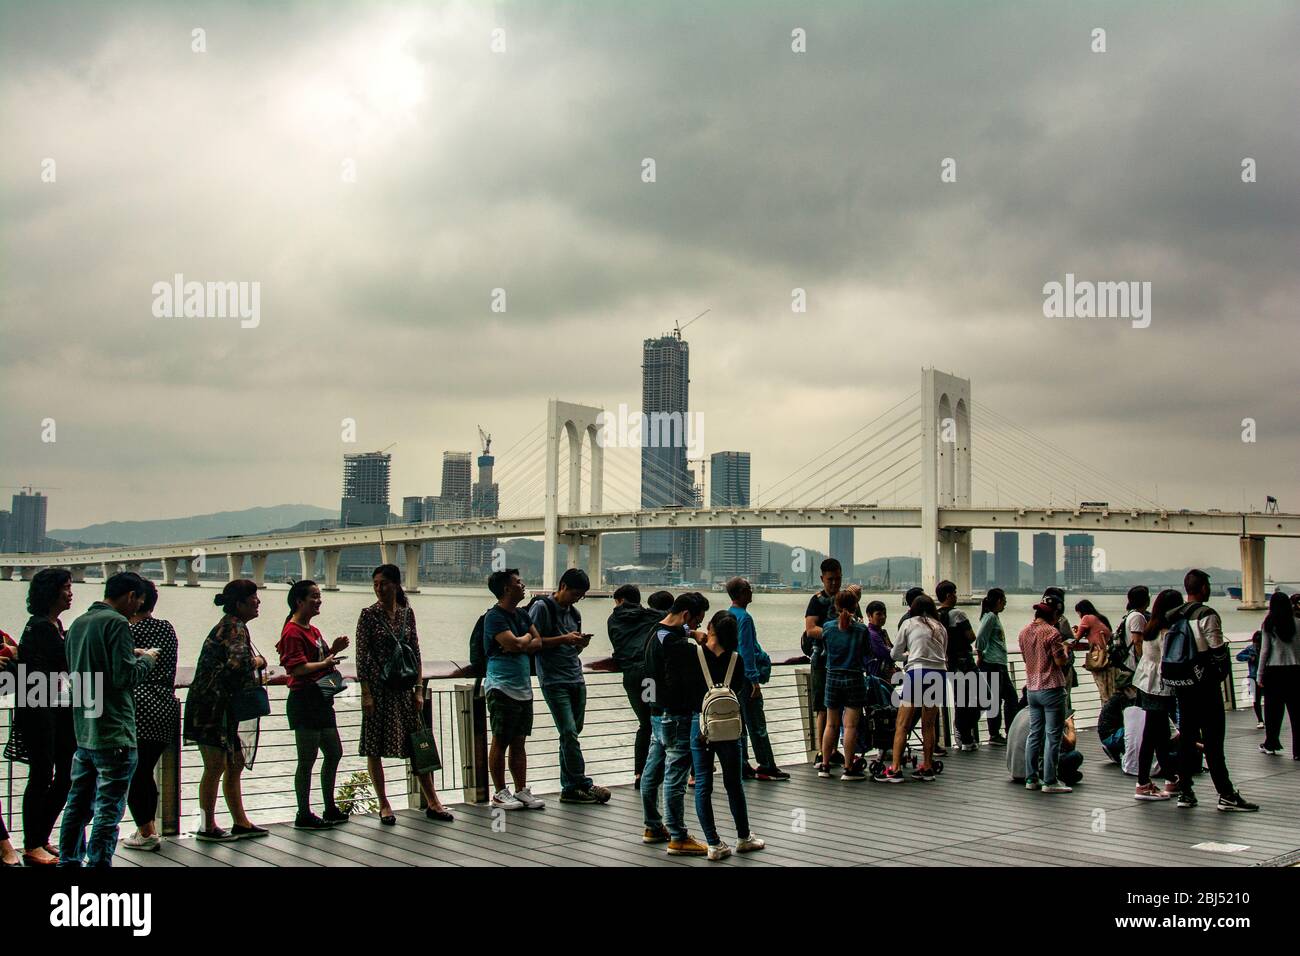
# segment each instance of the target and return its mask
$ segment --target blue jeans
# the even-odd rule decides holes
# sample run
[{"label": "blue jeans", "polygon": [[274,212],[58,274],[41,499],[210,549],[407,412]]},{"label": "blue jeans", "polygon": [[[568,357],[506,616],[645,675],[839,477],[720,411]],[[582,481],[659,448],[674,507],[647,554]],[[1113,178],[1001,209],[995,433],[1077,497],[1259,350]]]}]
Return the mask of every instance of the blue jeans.
[{"label": "blue jeans", "polygon": [[579,740],[584,725],[586,696],[585,684],[543,685],[541,689],[559,734],[559,757],[561,789],[568,791],[592,787],[592,780],[585,775],[585,764]]},{"label": "blue jeans", "polygon": [[776,769],[776,763],[767,728],[763,700],[761,696],[756,698],[745,694],[740,701],[743,720],[743,728],[741,742],[742,757],[748,763],[749,751],[749,740],[753,741],[753,750],[758,768],[767,769]]},{"label": "blue jeans", "polygon": [[[78,747],[73,758],[71,786],[61,825],[59,843],[60,867],[81,867],[84,860],[87,867],[111,867],[118,836],[118,827],[124,815],[129,787],[137,762],[137,752],[134,748],[92,749]],[[90,823],[90,836],[87,842],[85,828]]]},{"label": "blue jeans", "polygon": [[715,753],[721,764],[724,785],[738,837],[743,838],[750,836],[746,802],[741,772],[741,756],[738,740],[708,745],[700,735],[697,718],[691,727],[691,750],[694,769],[696,814],[708,845],[715,845],[721,842],[716,827],[711,801],[713,785],[713,760]]},{"label": "blue jeans", "polygon": [[[1040,780],[1045,785],[1056,784],[1058,777],[1059,749],[1065,721],[1066,694],[1064,687],[1045,690],[1027,692],[1030,727],[1025,754],[1027,780]],[[1038,772],[1040,756],[1042,760],[1042,776]]]},{"label": "blue jeans", "polygon": [[[688,835],[684,821],[684,796],[692,763],[691,746],[691,726],[694,718],[690,715],[665,715],[651,716],[652,734],[650,749],[641,779],[641,790],[645,828],[666,826],[672,840],[684,840]],[[661,783],[664,791],[664,815],[659,814],[659,792]]]}]

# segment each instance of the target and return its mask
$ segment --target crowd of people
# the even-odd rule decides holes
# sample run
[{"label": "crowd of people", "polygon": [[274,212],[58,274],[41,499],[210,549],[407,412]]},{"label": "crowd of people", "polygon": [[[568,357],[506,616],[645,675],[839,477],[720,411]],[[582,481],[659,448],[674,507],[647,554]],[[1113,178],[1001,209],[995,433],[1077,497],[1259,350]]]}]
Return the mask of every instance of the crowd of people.
[{"label": "crowd of people", "polygon": [[[938,739],[940,710],[952,706],[957,751],[977,750],[982,712],[989,746],[1007,748],[1010,774],[1032,792],[1067,794],[1082,776],[1070,692],[1078,685],[1077,662],[1092,675],[1103,704],[1097,727],[1104,752],[1136,777],[1135,799],[1197,807],[1194,778],[1207,766],[1222,811],[1256,811],[1232,784],[1224,753],[1225,717],[1220,685],[1230,671],[1220,617],[1209,605],[1209,576],[1188,571],[1182,591],[1132,588],[1118,628],[1087,599],[1073,606],[1079,622],[1071,626],[1060,588],[1047,588],[1018,637],[1025,685],[1019,694],[1010,676],[1002,590],[989,589],[975,624],[958,608],[956,585],[939,581],[933,596],[913,587],[891,640],[883,602],[862,603],[860,587],[843,585],[840,563],[826,559],[804,617],[803,648],[809,659],[809,712],[819,747],[813,763],[820,778],[889,783],[936,781],[947,752]],[[265,659],[253,645],[247,624],[261,614],[257,584],[232,580],[214,598],[222,614],[202,644],[182,717],[175,691],[178,643],[173,625],[156,616],[158,589],[141,575],[123,571],[106,579],[103,596],[65,630],[60,618],[72,606],[72,574],[54,567],[33,575],[27,601],[30,618],[16,646],[0,646],[0,668],[20,664],[57,688],[43,700],[18,699],[5,758],[28,763],[19,853],[0,819],[3,866],[110,866],[127,811],[136,827],[121,845],[142,852],[161,848],[155,767],[184,737],[201,756],[199,841],[223,842],[268,835],[244,810],[241,777],[256,751],[258,721],[269,713]],[[643,604],[635,585],[618,587],[606,627],[636,728],[632,769],[644,816],[643,843],[665,845],[667,854],[723,859],[733,852],[717,829],[711,798],[719,768],[740,854],[765,848],[750,825],[743,781],[784,782],[767,730],[763,693],[773,667],[757,636],[749,581],[737,577],[725,584],[730,606],[711,614],[704,594],[656,592]],[[287,676],[286,716],[297,748],[295,829],[322,830],[348,823],[349,813],[336,803],[336,775],[343,753],[333,700],[346,687],[338,665],[354,647],[362,711],[359,752],[366,759],[382,826],[398,823],[386,790],[384,758],[409,759],[429,820],[452,821],[417,750],[426,729],[420,647],[415,619],[395,565],[382,565],[371,576],[376,601],[360,613],[354,636],[327,640],[311,621],[321,613],[322,590],[310,579],[292,584],[276,653]],[[527,742],[532,733],[534,675],[557,731],[561,803],[605,804],[612,794],[588,775],[581,742],[588,702],[581,653],[590,641],[578,606],[591,587],[584,571],[566,570],[555,592],[524,603],[526,589],[517,569],[493,572],[487,582],[494,601],[470,637],[490,726],[488,761],[494,812],[543,809],[528,785]],[[1292,759],[1300,759],[1300,658],[1296,644],[1300,598],[1276,592],[1260,630],[1236,658],[1247,663],[1263,755],[1278,756],[1283,714],[1292,722]],[[69,706],[67,675],[94,675],[103,682],[96,708]],[[685,820],[685,793],[693,786],[698,840]],[[215,820],[218,789],[233,822],[227,830]],[[882,709],[892,714],[885,738],[874,732]],[[921,751],[904,773],[918,722]],[[311,808],[318,759],[321,814]]]}]

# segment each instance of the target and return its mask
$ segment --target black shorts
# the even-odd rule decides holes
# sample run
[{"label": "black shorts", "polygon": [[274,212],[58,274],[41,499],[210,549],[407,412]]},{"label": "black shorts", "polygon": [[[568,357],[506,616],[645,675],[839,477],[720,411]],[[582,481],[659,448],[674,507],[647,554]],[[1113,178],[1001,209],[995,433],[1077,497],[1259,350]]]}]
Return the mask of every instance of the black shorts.
[{"label": "black shorts", "polygon": [[824,701],[826,709],[862,708],[866,701],[866,684],[864,675],[861,671],[838,670],[827,673]]},{"label": "black shorts", "polygon": [[1150,695],[1138,689],[1138,705],[1143,711],[1161,713],[1165,713],[1172,721],[1175,713],[1175,699],[1173,695]]},{"label": "black shorts", "polygon": [[824,666],[813,665],[810,671],[810,691],[812,703],[812,709],[814,713],[824,712],[826,708],[825,700],[827,671]]},{"label": "black shorts", "polygon": [[296,730],[323,730],[337,727],[336,718],[332,697],[325,696],[314,683],[309,686],[291,689],[287,695],[286,712],[289,728]]},{"label": "black shorts", "polygon": [[485,696],[489,715],[490,729],[493,736],[508,741],[517,738],[530,736],[533,724],[533,700],[522,701],[512,698],[498,690],[493,689]]}]

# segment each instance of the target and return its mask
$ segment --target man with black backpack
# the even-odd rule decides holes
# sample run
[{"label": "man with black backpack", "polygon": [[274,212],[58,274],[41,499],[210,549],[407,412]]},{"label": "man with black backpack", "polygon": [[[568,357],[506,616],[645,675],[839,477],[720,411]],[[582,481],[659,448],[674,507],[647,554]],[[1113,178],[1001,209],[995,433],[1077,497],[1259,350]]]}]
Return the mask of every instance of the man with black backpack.
[{"label": "man with black backpack", "polygon": [[1198,802],[1193,790],[1194,775],[1198,767],[1199,757],[1195,742],[1199,739],[1204,747],[1204,756],[1219,797],[1216,809],[1226,812],[1254,812],[1260,807],[1245,800],[1234,788],[1229,775],[1224,751],[1225,713],[1221,687],[1230,667],[1219,614],[1204,603],[1210,597],[1210,578],[1203,570],[1191,569],[1184,577],[1185,603],[1170,614],[1171,626],[1166,634],[1161,665],[1161,679],[1174,690],[1178,706],[1180,785],[1179,808],[1194,808]]},{"label": "man with black backpack", "polygon": [[[962,675],[977,672],[974,651],[975,634],[966,614],[957,608],[957,587],[953,581],[943,580],[936,585],[935,595],[938,606],[939,620],[947,632],[947,667],[949,672]],[[958,736],[959,750],[968,752],[977,750],[976,734],[980,713],[978,702],[967,699],[972,696],[973,683],[957,677],[956,683],[955,728]]]},{"label": "man with black backpack", "polygon": [[[824,735],[826,719],[825,690],[827,675],[826,660],[822,638],[822,626],[834,616],[834,602],[842,583],[842,566],[836,558],[825,558],[820,565],[822,589],[811,597],[805,613],[805,625],[801,648],[810,661],[810,707],[815,725],[818,747]],[[826,757],[829,765],[844,765],[844,756],[837,751]],[[822,755],[817,752],[814,765],[822,764]]]},{"label": "man with black backpack", "polygon": [[623,689],[638,721],[634,747],[634,785],[638,789],[649,749],[651,736],[651,713],[645,681],[644,660],[645,646],[653,628],[666,614],[672,603],[672,594],[661,591],[650,596],[649,607],[642,607],[640,590],[634,584],[624,584],[614,591],[613,598],[615,606],[607,621],[607,632],[612,648],[614,660],[622,674]]},{"label": "man with black backpack", "polygon": [[542,693],[554,720],[559,736],[559,755],[561,790],[560,802],[569,803],[602,804],[609,802],[611,794],[607,788],[596,786],[585,772],[585,763],[579,740],[585,720],[586,688],[579,654],[593,635],[583,633],[581,618],[576,606],[590,588],[589,576],[580,568],[570,568],[564,572],[553,595],[539,597],[529,608],[530,617],[542,640],[542,647],[537,656],[537,667]]},{"label": "man with black backpack", "polygon": [[[696,591],[679,594],[646,643],[644,671],[650,696],[653,735],[640,786],[644,818],[643,842],[647,844],[668,843],[667,852],[671,855],[707,855],[708,847],[688,834],[684,818],[684,796],[692,766],[691,731],[697,700],[692,699],[698,666],[695,647],[706,639],[699,629],[708,608],[708,600]],[[660,813],[660,787],[663,791],[664,813]]]}]

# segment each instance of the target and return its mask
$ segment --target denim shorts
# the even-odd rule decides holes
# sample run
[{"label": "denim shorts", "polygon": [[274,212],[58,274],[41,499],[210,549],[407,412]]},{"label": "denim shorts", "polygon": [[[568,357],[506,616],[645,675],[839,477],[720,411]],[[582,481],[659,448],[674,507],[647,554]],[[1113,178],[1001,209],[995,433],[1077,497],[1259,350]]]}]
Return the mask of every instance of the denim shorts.
[{"label": "denim shorts", "polygon": [[941,669],[917,668],[905,672],[904,679],[900,689],[900,698],[903,703],[923,707],[937,707],[946,705],[946,684],[947,672]]}]

